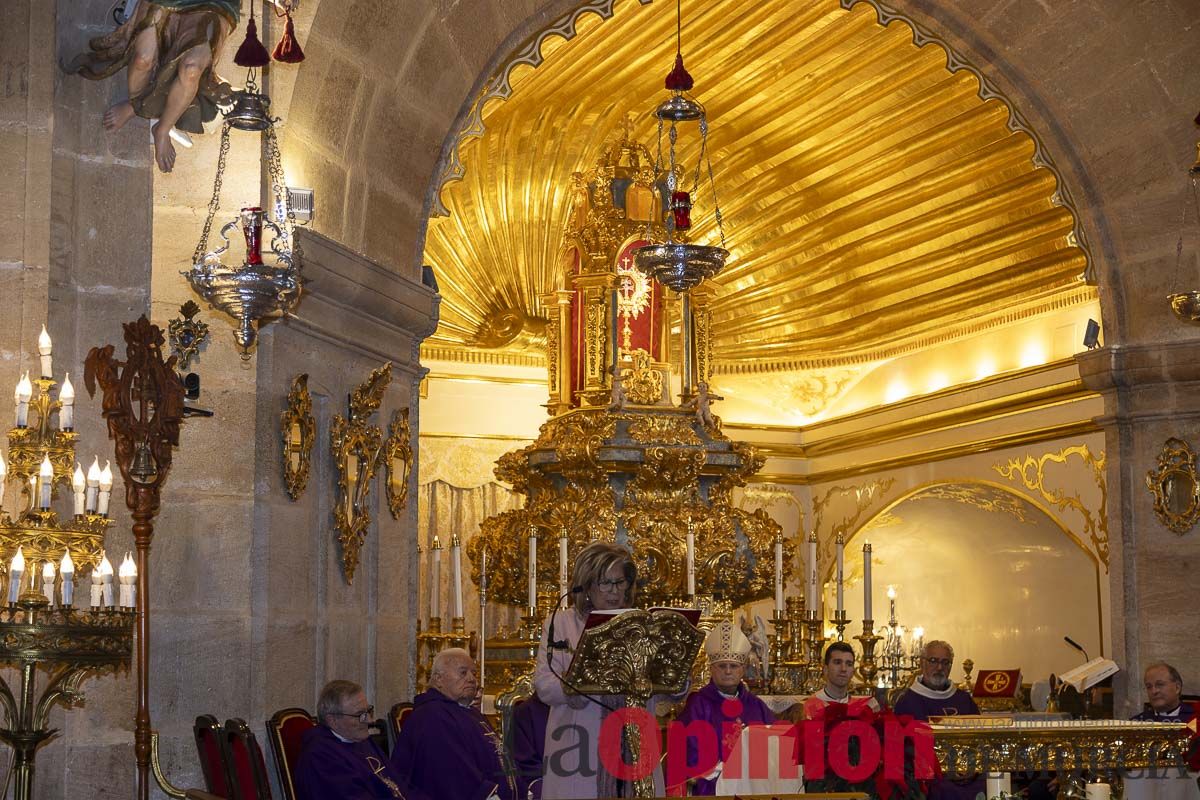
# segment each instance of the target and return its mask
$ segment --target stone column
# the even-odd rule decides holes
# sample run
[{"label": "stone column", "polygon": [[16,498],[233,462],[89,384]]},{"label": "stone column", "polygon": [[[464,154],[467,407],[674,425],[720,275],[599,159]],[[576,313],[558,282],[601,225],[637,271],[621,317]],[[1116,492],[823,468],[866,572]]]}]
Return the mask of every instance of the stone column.
[{"label": "stone column", "polygon": [[1180,669],[1188,692],[1200,684],[1194,646],[1200,635],[1200,622],[1190,610],[1195,603],[1190,589],[1194,581],[1193,566],[1200,557],[1200,528],[1180,535],[1168,530],[1156,517],[1146,479],[1165,440],[1173,436],[1200,448],[1200,346],[1187,342],[1112,345],[1076,356],[1085,386],[1103,395],[1106,413],[1096,420],[1103,426],[1106,440],[1109,526],[1111,551],[1110,572],[1113,658],[1123,668],[1115,682],[1117,715],[1128,715],[1140,710],[1143,702],[1142,671],[1151,662],[1165,660]]}]

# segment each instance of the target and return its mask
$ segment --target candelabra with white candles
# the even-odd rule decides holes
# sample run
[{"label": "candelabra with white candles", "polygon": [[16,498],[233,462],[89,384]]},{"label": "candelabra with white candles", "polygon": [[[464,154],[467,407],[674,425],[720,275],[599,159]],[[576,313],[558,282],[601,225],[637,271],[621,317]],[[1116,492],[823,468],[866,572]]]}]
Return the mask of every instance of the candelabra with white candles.
[{"label": "candelabra with white candles", "polygon": [[[0,572],[6,603],[0,606],[0,664],[17,668],[21,686],[10,689],[0,678],[0,707],[6,719],[0,730],[0,740],[14,748],[14,798],[28,800],[33,794],[34,760],[38,749],[54,732],[48,728],[49,709],[56,703],[76,700],[79,686],[86,675],[127,667],[131,660],[136,599],[136,566],[128,553],[115,576],[104,550],[114,481],[111,465],[94,456],[87,470],[75,459],[78,437],[74,387],[66,374],[60,388],[53,376],[53,344],[44,326],[38,341],[37,378],[24,371],[15,387],[13,425],[7,436],[7,454],[0,454]],[[77,603],[75,579],[90,579],[91,593],[81,596],[91,602]],[[37,667],[45,668],[51,676],[38,701]]]}]

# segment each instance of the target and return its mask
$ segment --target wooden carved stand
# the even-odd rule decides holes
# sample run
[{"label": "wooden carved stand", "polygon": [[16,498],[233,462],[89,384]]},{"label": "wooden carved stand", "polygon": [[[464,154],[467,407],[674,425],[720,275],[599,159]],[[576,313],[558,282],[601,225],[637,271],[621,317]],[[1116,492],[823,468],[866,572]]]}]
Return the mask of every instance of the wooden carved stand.
[{"label": "wooden carved stand", "polygon": [[160,508],[160,493],[170,469],[174,447],[178,446],[183,410],[184,387],[175,370],[175,356],[163,360],[164,333],[143,316],[134,323],[125,323],[126,361],[113,359],[114,345],[91,349],[85,361],[85,386],[93,397],[98,383],[103,394],[102,413],[107,422],[109,437],[115,441],[115,458],[126,486],[126,504],[132,513],[138,568],[136,638],[138,705],[135,726],[135,746],[138,800],[149,800],[151,744],[148,677],[149,667],[149,629],[148,558],[154,531],[154,520]]}]

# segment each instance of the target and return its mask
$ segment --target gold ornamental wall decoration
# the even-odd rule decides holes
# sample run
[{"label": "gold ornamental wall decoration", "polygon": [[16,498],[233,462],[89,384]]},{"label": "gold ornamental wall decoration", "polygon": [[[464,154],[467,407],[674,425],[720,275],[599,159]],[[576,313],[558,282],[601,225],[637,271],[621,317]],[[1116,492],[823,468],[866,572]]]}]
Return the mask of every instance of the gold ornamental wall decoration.
[{"label": "gold ornamental wall decoration", "polygon": [[1158,466],[1147,473],[1146,482],[1154,501],[1154,510],[1160,522],[1170,530],[1181,536],[1191,530],[1200,519],[1200,477],[1197,473],[1195,453],[1185,441],[1171,436],[1164,444],[1157,458]]},{"label": "gold ornamental wall decoration", "polygon": [[286,492],[292,500],[297,500],[303,494],[310,476],[311,454],[316,433],[310,392],[307,385],[308,373],[296,375],[288,395],[287,406],[281,417],[284,479]]},{"label": "gold ornamental wall decoration", "polygon": [[[1107,508],[1106,455],[1104,451],[1095,455],[1086,444],[1067,447],[1057,452],[1045,453],[1037,457],[1028,455],[1011,459],[1006,464],[996,464],[993,468],[1005,478],[1022,483],[1027,490],[1038,493],[1044,500],[1060,510],[1073,510],[1081,517],[1084,528],[1084,542],[1090,542],[1106,571],[1109,567],[1109,537],[1107,525]],[[1065,489],[1048,487],[1047,466],[1053,464],[1065,465],[1072,456],[1078,457],[1084,466],[1088,468],[1099,493],[1099,503],[1095,509],[1090,508],[1076,492],[1069,493]]]},{"label": "gold ornamental wall decoration", "polygon": [[343,568],[348,582],[352,583],[370,521],[369,499],[371,483],[378,465],[383,446],[383,436],[380,428],[369,420],[380,407],[383,395],[391,379],[391,365],[389,361],[371,373],[367,380],[352,393],[349,399],[349,418],[336,414],[331,427],[331,447],[338,478],[338,489],[334,512],[334,520],[342,553]]},{"label": "gold ornamental wall decoration", "polygon": [[392,517],[398,520],[407,504],[409,483],[413,459],[412,437],[409,417],[410,408],[394,411],[388,431],[388,436],[384,447],[385,479],[387,503]]}]

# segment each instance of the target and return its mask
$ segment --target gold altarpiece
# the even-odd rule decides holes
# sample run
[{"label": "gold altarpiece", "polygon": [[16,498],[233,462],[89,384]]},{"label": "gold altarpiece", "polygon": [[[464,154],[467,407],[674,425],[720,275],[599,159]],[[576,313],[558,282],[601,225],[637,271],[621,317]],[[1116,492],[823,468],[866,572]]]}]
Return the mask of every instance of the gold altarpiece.
[{"label": "gold altarpiece", "polygon": [[[762,509],[746,510],[734,506],[732,493],[763,466],[764,457],[748,444],[730,440],[709,408],[707,386],[712,360],[706,283],[692,290],[687,302],[632,267],[633,249],[664,239],[664,180],[647,148],[631,140],[627,124],[612,140],[591,170],[572,176],[572,203],[565,229],[558,287],[540,296],[549,316],[546,333],[550,417],[533,443],[499,458],[495,475],[525,499],[524,506],[489,517],[468,546],[472,580],[479,586],[481,557],[486,549],[488,600],[527,608],[521,631],[498,631],[488,641],[486,692],[503,693],[530,670],[542,618],[560,594],[560,540],[567,538],[569,563],[592,540],[620,541],[633,551],[639,574],[638,605],[688,604],[685,547],[689,528],[694,536],[696,603],[726,609],[772,596],[775,543],[783,531]],[[536,537],[537,607],[528,609],[529,537]],[[785,573],[794,555],[791,543],[785,541]],[[690,304],[688,325],[681,324],[680,312]]]}]

